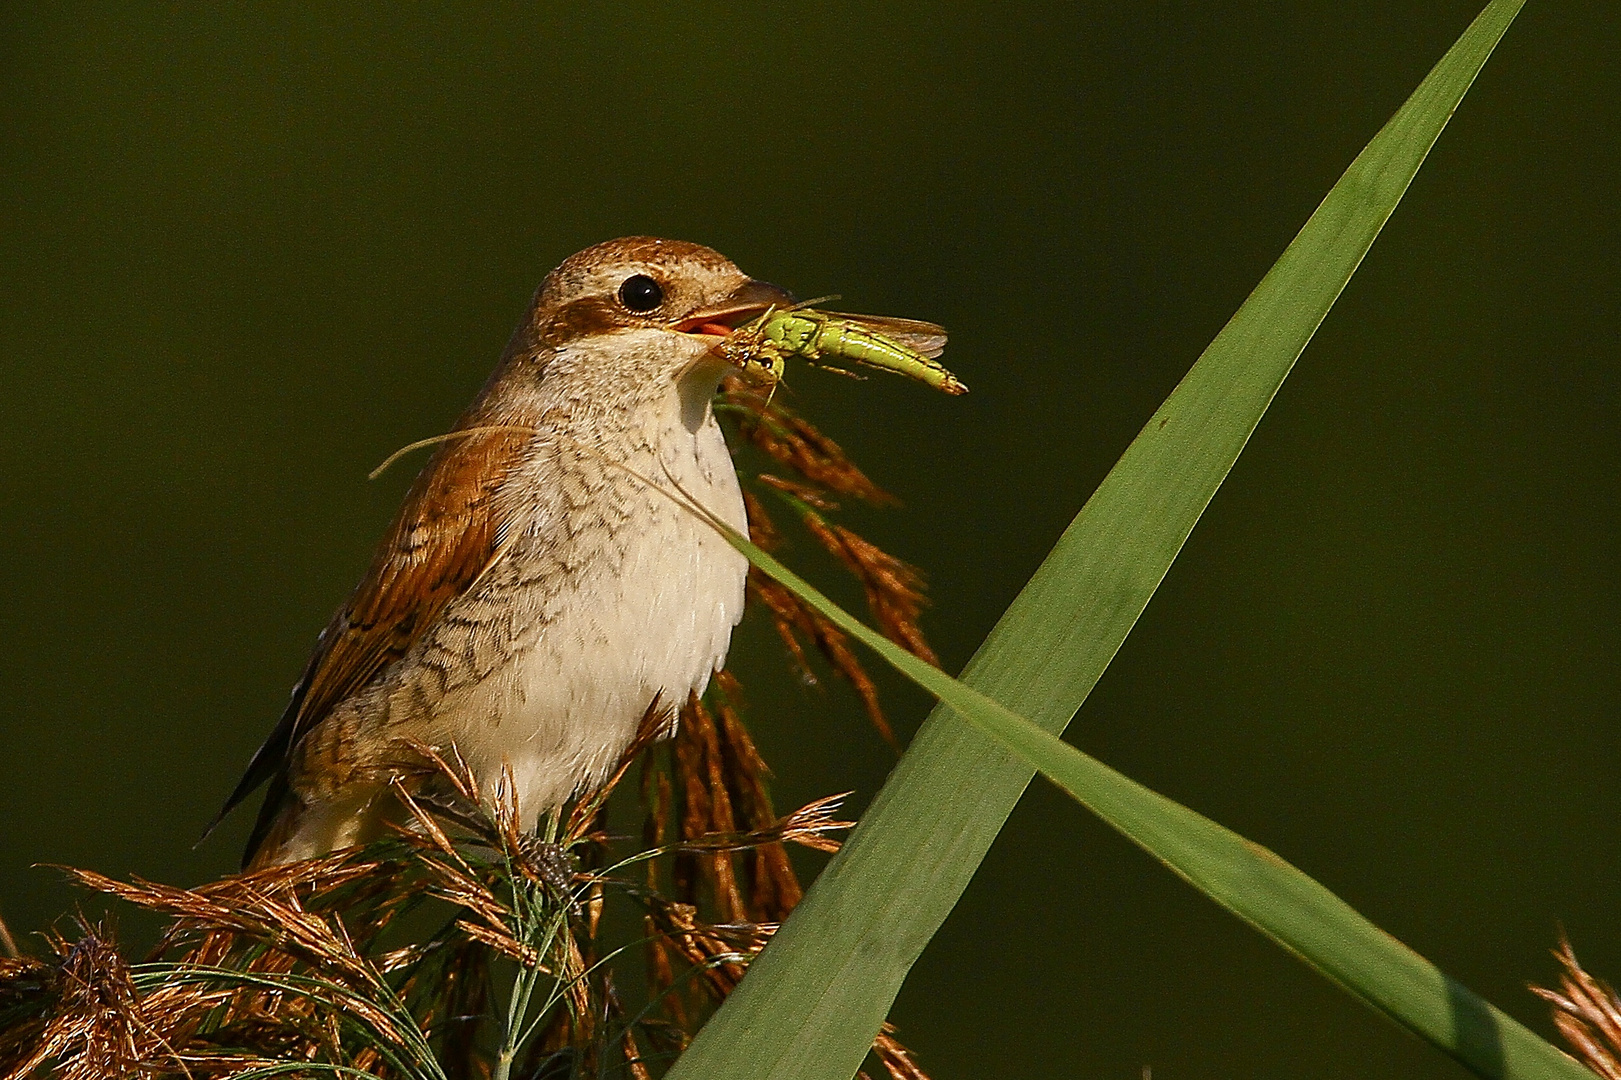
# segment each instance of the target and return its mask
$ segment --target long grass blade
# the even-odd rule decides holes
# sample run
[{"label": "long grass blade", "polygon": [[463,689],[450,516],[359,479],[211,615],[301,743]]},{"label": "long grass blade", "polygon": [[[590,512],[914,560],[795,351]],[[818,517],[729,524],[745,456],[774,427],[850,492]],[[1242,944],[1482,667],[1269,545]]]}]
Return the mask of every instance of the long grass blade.
[{"label": "long grass blade", "polygon": [[1192,885],[1365,1002],[1443,1050],[1480,1075],[1489,1077],[1590,1079],[1590,1074],[1572,1059],[1500,1011],[1366,919],[1328,889],[1269,850],[1134,781],[960,681],[927,664],[869,628],[760,549],[733,533],[730,538],[751,560],[952,710],[954,714],[1000,743]]},{"label": "long grass blade", "polygon": [[[962,680],[1050,733],[1062,730],[1118,650],[1299,355],[1367,252],[1464,94],[1522,5],[1520,0],[1493,0],[1352,164],[1281,257],[1124,454],[966,668]],[[856,830],[743,981],[670,1073],[676,1080],[845,1079],[854,1074],[911,966],[957,900],[1034,771],[1028,761],[941,708],[925,724]],[[1490,1052],[1467,1059],[1494,1076]]]}]

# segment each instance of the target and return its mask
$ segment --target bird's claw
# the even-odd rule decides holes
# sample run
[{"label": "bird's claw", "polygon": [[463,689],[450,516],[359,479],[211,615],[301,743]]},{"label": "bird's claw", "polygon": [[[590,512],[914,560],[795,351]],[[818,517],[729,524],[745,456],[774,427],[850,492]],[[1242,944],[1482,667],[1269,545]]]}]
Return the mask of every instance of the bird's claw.
[{"label": "bird's claw", "polygon": [[522,853],[543,885],[559,899],[565,901],[572,907],[577,907],[571,888],[574,876],[574,864],[567,848],[560,844],[541,840],[531,834],[522,838]]}]

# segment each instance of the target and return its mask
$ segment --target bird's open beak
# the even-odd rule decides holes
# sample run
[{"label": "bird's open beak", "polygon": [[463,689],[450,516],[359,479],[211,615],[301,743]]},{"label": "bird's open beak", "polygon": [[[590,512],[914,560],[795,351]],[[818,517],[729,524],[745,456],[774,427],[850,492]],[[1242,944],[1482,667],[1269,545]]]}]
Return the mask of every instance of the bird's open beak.
[{"label": "bird's open beak", "polygon": [[674,327],[681,332],[704,335],[725,336],[734,329],[772,308],[780,309],[794,306],[795,300],[792,294],[773,284],[752,279],[745,282],[720,304],[692,314]]}]

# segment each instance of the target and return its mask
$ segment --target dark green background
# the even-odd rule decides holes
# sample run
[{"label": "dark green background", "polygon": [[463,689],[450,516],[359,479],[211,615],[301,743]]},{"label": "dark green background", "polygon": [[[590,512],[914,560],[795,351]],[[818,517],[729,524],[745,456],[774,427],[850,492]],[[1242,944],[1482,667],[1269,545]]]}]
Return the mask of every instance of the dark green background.
[{"label": "dark green background", "polygon": [[[956,401],[892,379],[860,384],[801,370],[794,400],[908,502],[904,511],[857,516],[876,539],[932,571],[937,607],[927,622],[950,669],[960,665],[1106,470],[1350,161],[1477,11],[1461,3],[1272,5],[852,4],[771,14],[753,8],[285,6],[10,6],[0,27],[0,321],[4,329],[3,540],[0,909],[18,930],[38,928],[72,901],[44,860],[190,883],[232,866],[245,818],[194,853],[189,845],[275,717],[317,631],[359,573],[411,470],[368,485],[364,473],[400,444],[440,431],[479,386],[545,269],[585,244],[635,231],[703,241],[804,296],[841,292],[844,307],[939,320],[955,333],[948,358],[974,392]],[[1562,922],[1593,968],[1621,978],[1618,749],[1618,189],[1621,22],[1614,5],[1533,1],[1498,51],[1070,734],[1086,750],[1288,857],[1444,968],[1545,1033],[1550,1027],[1523,984],[1553,976],[1546,952]],[[1038,784],[900,996],[895,1019],[936,1078],[1047,1076],[1453,1077],[1457,1067],[1367,1012]],[[736,649],[784,803],[851,787],[870,798],[890,760],[843,690],[797,690],[754,623]],[[900,728],[911,731],[926,703],[901,687],[890,696]],[[825,581],[832,572],[801,544],[788,557]]]}]

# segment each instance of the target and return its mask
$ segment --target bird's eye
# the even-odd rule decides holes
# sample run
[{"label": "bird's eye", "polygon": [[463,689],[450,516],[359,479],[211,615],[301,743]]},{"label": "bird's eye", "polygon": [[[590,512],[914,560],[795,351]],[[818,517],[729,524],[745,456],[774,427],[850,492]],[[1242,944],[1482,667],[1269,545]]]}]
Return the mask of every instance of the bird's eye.
[{"label": "bird's eye", "polygon": [[629,310],[636,313],[644,313],[652,311],[662,303],[664,298],[663,290],[656,280],[646,275],[638,274],[627,278],[621,285],[618,291],[619,301]]}]

